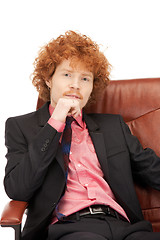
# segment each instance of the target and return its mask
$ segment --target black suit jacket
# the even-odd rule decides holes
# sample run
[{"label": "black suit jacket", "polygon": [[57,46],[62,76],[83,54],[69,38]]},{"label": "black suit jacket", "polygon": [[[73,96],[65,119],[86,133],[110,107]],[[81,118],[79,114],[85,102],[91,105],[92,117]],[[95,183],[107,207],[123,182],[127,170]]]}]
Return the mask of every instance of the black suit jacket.
[{"label": "black suit jacket", "polygon": [[[50,116],[47,103],[39,110],[29,114],[8,119],[6,123],[6,131],[5,136],[8,152],[6,156],[8,160],[6,168],[6,172],[4,181],[5,189],[9,197],[15,200],[28,201],[29,203],[27,218],[23,233],[23,239],[38,239],[40,235],[41,239],[45,238],[45,230],[51,219],[52,214],[58,202],[65,190],[65,176],[63,158],[61,148],[59,141],[62,133],[59,133],[47,123]],[[119,115],[103,114],[84,114],[83,116],[93,143],[105,178],[112,190],[118,202],[124,209],[132,223],[143,220],[141,209],[134,188],[133,179],[136,179],[157,189],[160,189],[160,160],[151,149],[143,149],[135,136],[132,136],[127,126]]]}]

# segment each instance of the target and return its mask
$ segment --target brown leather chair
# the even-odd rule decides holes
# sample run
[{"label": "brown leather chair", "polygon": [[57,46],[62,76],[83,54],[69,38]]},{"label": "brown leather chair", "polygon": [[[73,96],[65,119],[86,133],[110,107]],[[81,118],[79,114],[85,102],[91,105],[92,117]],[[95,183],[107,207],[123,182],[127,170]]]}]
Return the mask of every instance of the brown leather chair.
[{"label": "brown leather chair", "polygon": [[[128,125],[132,133],[138,137],[144,148],[148,147],[152,148],[160,157],[160,78],[152,78],[148,79],[123,80],[117,81],[111,81],[109,85],[97,103],[89,107],[85,112],[108,113],[121,114]],[[146,186],[142,186],[140,182],[135,184],[136,191],[140,202],[143,213],[145,219],[151,221],[154,231],[160,231],[160,191],[158,191]],[[6,206],[2,214],[1,222],[0,222],[3,227],[7,226],[14,227],[16,235],[15,239],[19,240],[20,236],[22,216],[27,206],[27,202],[11,201]],[[38,100],[37,107],[38,108],[44,103],[42,100]]]}]

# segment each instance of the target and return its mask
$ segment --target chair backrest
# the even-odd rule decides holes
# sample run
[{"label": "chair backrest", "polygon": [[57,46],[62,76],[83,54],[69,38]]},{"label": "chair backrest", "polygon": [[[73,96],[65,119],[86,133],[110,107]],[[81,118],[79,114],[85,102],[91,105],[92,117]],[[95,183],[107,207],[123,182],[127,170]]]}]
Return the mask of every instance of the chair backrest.
[{"label": "chair backrest", "polygon": [[[121,114],[123,118],[128,125],[133,135],[137,136],[143,147],[151,147],[160,157],[160,78],[152,78],[148,79],[140,79],[111,81],[109,85],[96,103],[87,108],[85,112]],[[137,182],[135,185],[137,194],[140,202],[143,214],[145,219],[151,221],[154,231],[160,231],[160,192],[156,190],[152,189],[148,187],[142,187],[140,183],[137,186]],[[44,102],[39,99],[37,105],[38,109]]]},{"label": "chair backrest", "polygon": [[[149,79],[143,79],[127,80],[111,81],[109,85],[100,99],[97,103],[89,107],[85,112],[108,113],[117,114],[121,114],[125,121],[128,125],[133,135],[137,136],[143,147],[151,147],[160,157],[160,78],[153,78]],[[148,187],[143,188],[140,184],[136,185],[136,191],[140,202],[144,217],[152,223],[154,231],[160,231],[160,192],[155,190]]]}]

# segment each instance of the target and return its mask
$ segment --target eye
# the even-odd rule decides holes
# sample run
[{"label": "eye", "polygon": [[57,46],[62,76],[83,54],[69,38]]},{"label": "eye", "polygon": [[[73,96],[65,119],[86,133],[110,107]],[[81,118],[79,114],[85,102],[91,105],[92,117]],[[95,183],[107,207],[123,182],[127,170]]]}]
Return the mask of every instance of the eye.
[{"label": "eye", "polygon": [[71,77],[71,74],[69,73],[64,73],[64,76],[67,77]]},{"label": "eye", "polygon": [[89,78],[85,77],[83,77],[82,80],[85,81],[89,81]]}]

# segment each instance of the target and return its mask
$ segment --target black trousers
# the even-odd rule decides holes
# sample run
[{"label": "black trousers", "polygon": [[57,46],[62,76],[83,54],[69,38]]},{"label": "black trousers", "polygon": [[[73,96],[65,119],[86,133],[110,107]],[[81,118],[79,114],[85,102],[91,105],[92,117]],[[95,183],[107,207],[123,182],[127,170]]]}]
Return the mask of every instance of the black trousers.
[{"label": "black trousers", "polygon": [[160,240],[160,232],[156,233],[152,232],[152,229],[150,223],[146,221],[142,221],[134,224],[131,224],[125,221],[117,219],[113,217],[101,215],[87,215],[89,216],[82,217],[78,220],[62,222],[57,223],[49,226],[48,232],[48,236],[47,240]]}]

